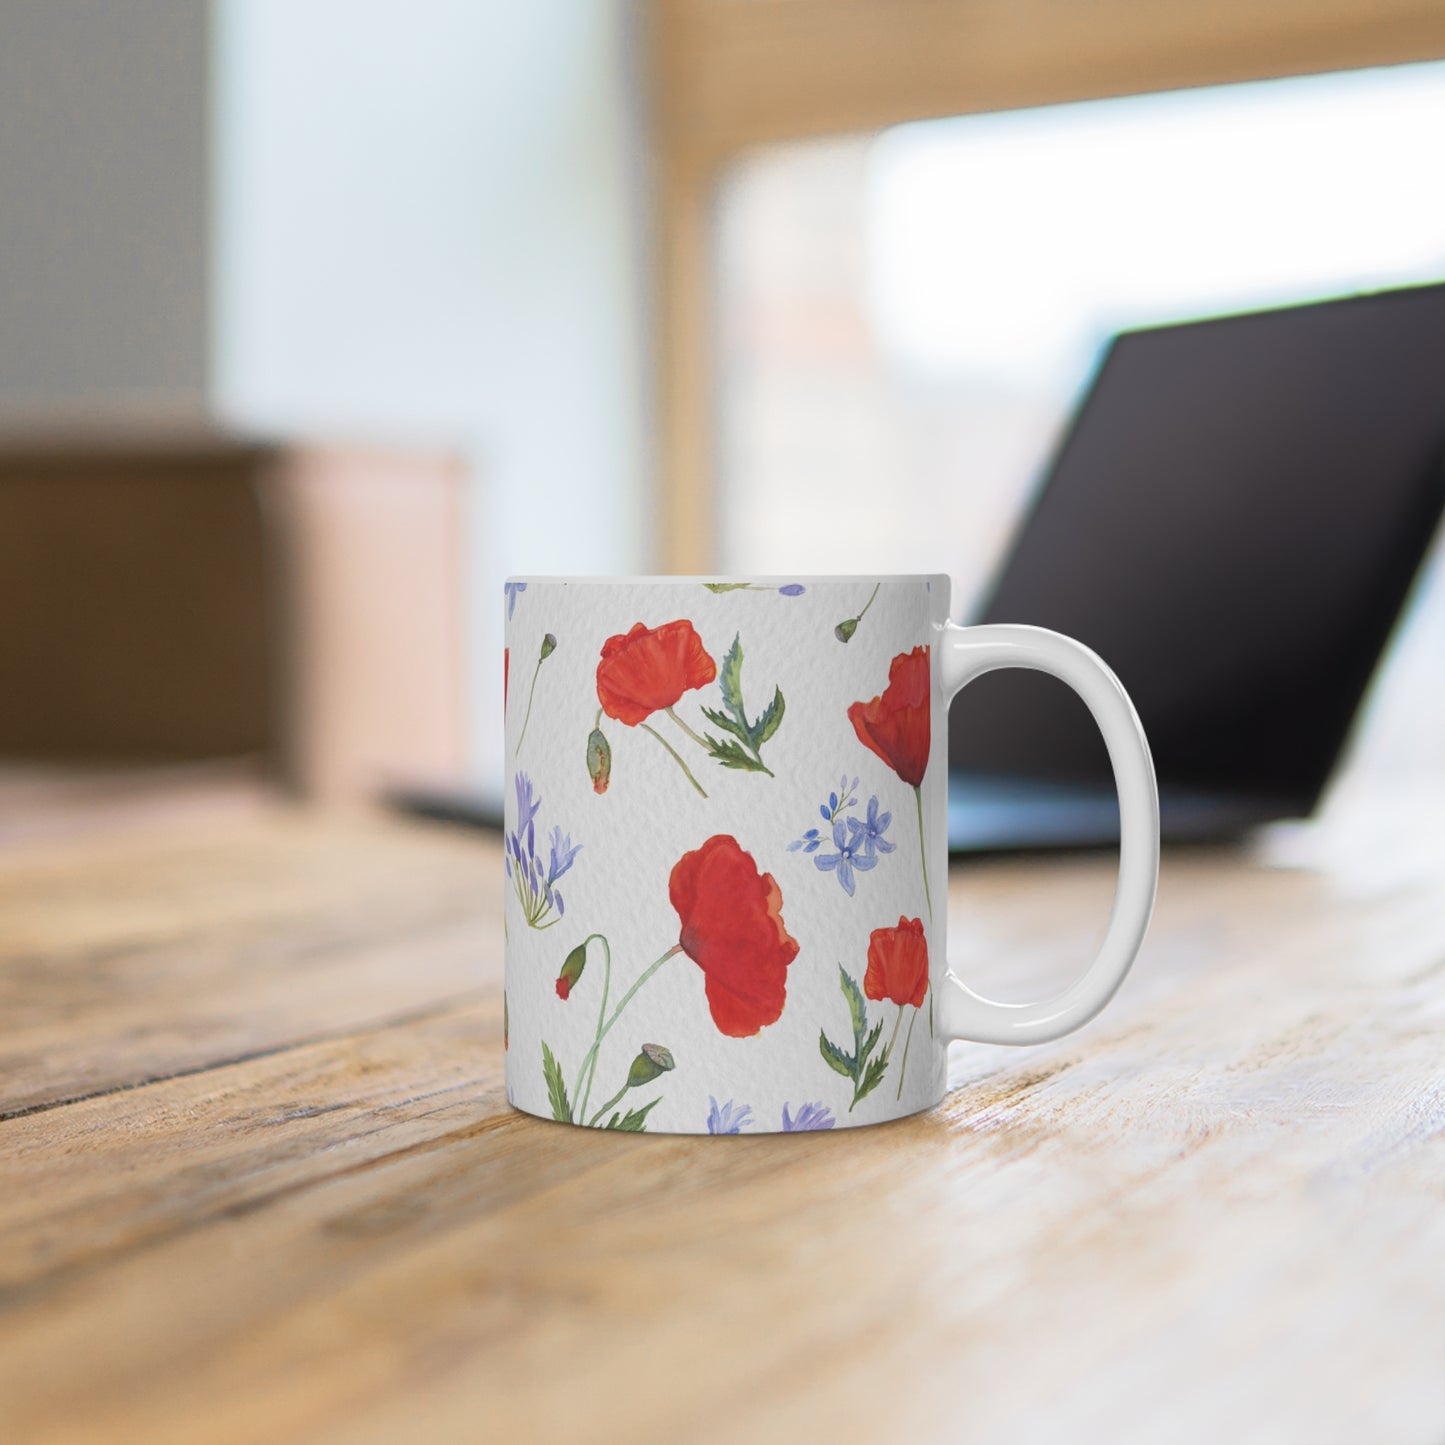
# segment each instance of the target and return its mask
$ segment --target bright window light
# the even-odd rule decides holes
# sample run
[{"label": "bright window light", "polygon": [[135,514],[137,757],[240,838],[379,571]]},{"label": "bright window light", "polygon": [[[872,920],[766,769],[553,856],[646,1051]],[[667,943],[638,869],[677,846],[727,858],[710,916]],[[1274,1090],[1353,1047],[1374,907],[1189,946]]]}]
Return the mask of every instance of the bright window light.
[{"label": "bright window light", "polygon": [[1107,101],[901,127],[877,138],[868,173],[868,313],[882,347],[895,364],[929,373],[1074,370],[1108,333],[1142,322],[1230,311],[1414,281],[1445,274],[1445,187],[1438,184],[1445,131],[1445,64],[1406,67]]}]

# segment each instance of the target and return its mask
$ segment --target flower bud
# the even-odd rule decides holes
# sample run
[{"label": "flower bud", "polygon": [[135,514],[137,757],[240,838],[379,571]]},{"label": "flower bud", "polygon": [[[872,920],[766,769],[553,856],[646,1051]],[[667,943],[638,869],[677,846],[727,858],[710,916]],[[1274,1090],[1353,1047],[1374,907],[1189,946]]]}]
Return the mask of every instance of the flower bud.
[{"label": "flower bud", "polygon": [[610,745],[600,728],[594,728],[588,739],[586,753],[587,768],[592,781],[594,792],[600,795],[606,792],[610,781],[611,757]]},{"label": "flower bud", "polygon": [[569,996],[571,990],[581,978],[586,962],[586,944],[579,944],[567,956],[555,984],[558,996],[565,1001]]},{"label": "flower bud", "polygon": [[651,1082],[667,1071],[671,1071],[676,1066],[672,1054],[665,1047],[653,1044],[644,1044],[630,1067],[627,1083],[627,1088],[635,1088]]},{"label": "flower bud", "polygon": [[544,660],[554,651],[557,645],[557,640],[553,634],[547,632],[544,636],[541,646],[539,661]]},{"label": "flower bud", "polygon": [[847,643],[858,629],[858,618],[850,618],[838,624],[834,630],[835,636],[841,643]]}]

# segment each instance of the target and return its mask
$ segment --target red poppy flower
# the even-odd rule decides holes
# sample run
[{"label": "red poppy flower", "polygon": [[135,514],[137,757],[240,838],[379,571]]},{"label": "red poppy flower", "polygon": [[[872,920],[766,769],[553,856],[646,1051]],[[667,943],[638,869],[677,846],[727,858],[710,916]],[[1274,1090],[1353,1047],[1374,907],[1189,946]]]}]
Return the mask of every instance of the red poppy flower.
[{"label": "red poppy flower", "polygon": [[900,918],[897,926],[877,929],[871,933],[863,992],[872,1000],[888,1000],[898,1005],[922,1006],[929,986],[929,963],[926,937],[921,919]]},{"label": "red poppy flower", "polygon": [[729,835],[715,835],[678,861],[670,876],[670,899],[681,920],[680,947],[704,971],[709,1008],[719,1032],[731,1037],[750,1037],[780,1017],[785,1001],[787,968],[799,951],[799,944],[787,933],[781,913],[782,895],[772,875],[760,872],[753,858]]},{"label": "red poppy flower", "polygon": [[860,741],[888,764],[904,782],[916,788],[921,785],[928,764],[931,733],[931,687],[929,647],[921,646],[892,659],[887,689],[869,702],[856,702],[849,707],[848,716]]},{"label": "red poppy flower", "polygon": [[509,649],[504,649],[504,712],[506,707],[508,694],[509,680]]},{"label": "red poppy flower", "polygon": [[718,673],[691,622],[681,618],[652,629],[639,622],[626,634],[613,636],[603,646],[597,672],[597,691],[600,704],[607,715],[629,726],[636,726],[656,711],[673,706],[685,692],[712,683]]}]

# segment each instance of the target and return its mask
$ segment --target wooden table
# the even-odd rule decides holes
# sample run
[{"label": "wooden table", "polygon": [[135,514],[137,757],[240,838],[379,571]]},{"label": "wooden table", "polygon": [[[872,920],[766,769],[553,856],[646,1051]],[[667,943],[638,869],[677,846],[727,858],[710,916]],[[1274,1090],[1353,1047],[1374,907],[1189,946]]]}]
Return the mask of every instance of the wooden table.
[{"label": "wooden table", "polygon": [[[1272,861],[1230,851],[1168,856],[1156,923],[1140,963],[1110,1010],[1080,1035],[1044,1048],[957,1047],[953,1091],[940,1111],[872,1131],[723,1140],[588,1134],[510,1112],[502,1078],[500,850],[480,836],[378,818],[322,818],[278,808],[0,849],[0,1440],[31,1441],[806,1441],[1441,1442],[1445,1428],[1445,811],[1419,798],[1275,845]],[[997,993],[1017,997],[1066,978],[1103,927],[1114,863],[1096,858],[956,867],[949,916],[963,969]]]}]

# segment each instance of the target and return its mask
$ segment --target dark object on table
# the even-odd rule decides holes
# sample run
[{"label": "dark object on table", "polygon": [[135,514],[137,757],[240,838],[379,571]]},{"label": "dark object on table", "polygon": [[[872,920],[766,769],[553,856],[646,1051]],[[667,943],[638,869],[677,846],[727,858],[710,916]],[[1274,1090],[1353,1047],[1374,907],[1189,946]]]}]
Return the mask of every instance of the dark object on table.
[{"label": "dark object on table", "polygon": [[[1117,673],[1142,716],[1158,772],[1165,840],[1225,840],[1267,820],[1309,815],[1322,792],[1445,505],[1445,284],[1123,333],[1114,339],[975,622],[1028,623],[1069,633],[1097,651]],[[1016,671],[988,675],[968,688],[951,712],[949,837],[953,850],[1106,844],[1118,840],[1118,816],[1107,755],[1083,706],[1052,678]]]}]

